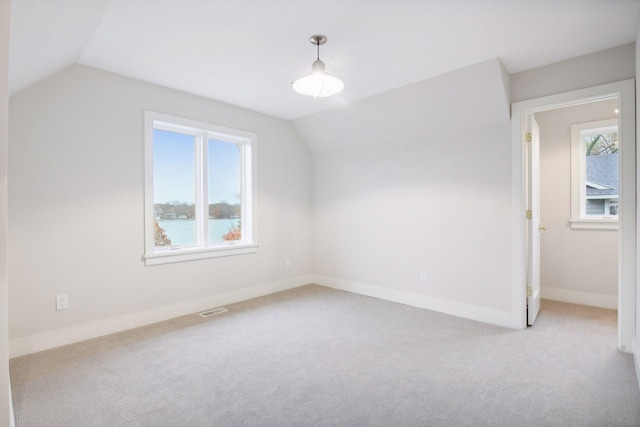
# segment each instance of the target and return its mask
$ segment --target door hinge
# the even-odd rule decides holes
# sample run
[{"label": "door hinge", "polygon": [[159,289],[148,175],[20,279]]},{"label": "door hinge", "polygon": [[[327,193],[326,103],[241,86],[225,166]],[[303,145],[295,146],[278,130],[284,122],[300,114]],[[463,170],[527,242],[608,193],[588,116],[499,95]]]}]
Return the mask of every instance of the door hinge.
[{"label": "door hinge", "polygon": [[532,219],[532,210],[528,209],[526,212],[526,219]]},{"label": "door hinge", "polygon": [[531,286],[527,286],[527,297],[531,297],[533,295],[532,288]]},{"label": "door hinge", "polygon": [[527,132],[525,138],[525,142],[530,143],[532,139],[532,134],[529,132]]}]

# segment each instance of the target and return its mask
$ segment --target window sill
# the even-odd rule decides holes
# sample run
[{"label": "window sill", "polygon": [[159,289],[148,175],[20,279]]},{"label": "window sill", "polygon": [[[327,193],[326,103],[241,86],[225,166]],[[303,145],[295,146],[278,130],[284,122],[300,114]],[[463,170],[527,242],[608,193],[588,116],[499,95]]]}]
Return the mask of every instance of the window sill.
[{"label": "window sill", "polygon": [[213,258],[255,253],[258,251],[259,246],[256,244],[238,244],[214,248],[190,250],[186,249],[173,251],[169,251],[143,256],[146,267],[147,266],[190,261]]},{"label": "window sill", "polygon": [[614,230],[618,230],[618,219],[613,219],[596,218],[592,219],[570,219],[570,225],[572,229],[593,229]]}]

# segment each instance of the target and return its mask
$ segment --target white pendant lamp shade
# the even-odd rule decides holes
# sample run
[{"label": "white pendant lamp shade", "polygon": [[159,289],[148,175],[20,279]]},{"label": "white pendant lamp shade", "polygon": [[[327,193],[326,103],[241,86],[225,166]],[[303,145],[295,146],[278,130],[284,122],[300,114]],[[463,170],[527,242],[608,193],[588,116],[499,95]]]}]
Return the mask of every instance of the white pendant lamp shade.
[{"label": "white pendant lamp shade", "polygon": [[316,60],[312,66],[312,71],[295,81],[293,85],[294,90],[304,95],[308,95],[317,98],[330,96],[338,93],[342,91],[344,87],[343,81],[329,74],[325,70],[325,64],[320,60]]},{"label": "white pendant lamp shade", "polygon": [[312,70],[304,76],[298,79],[292,84],[295,91],[301,94],[311,96],[315,98],[326,97],[336,94],[342,91],[344,87],[343,81],[327,73],[325,69],[325,65],[319,58],[319,45],[326,43],[326,37],[319,35],[311,36],[310,42],[318,46],[318,57],[312,65]]}]

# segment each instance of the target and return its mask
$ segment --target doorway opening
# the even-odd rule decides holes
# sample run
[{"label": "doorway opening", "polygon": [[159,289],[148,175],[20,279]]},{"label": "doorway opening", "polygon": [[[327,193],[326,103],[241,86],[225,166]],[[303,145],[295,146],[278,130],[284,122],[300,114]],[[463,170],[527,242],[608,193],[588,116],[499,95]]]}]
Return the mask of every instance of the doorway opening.
[{"label": "doorway opening", "polygon": [[617,96],[611,98],[534,113],[533,118],[539,129],[539,169],[526,175],[528,179],[539,176],[539,209],[540,253],[539,258],[540,290],[542,298],[571,303],[617,310],[619,175],[620,156],[618,122],[619,100]]},{"label": "doorway opening", "polygon": [[[576,111],[611,107],[615,102],[618,112],[610,112],[615,116],[600,118],[615,121],[619,139],[617,153],[619,184],[615,195],[611,184],[591,182],[584,167],[580,176],[580,161],[593,163],[593,159],[582,159],[578,153],[571,167],[571,174],[581,177],[582,182],[574,178],[570,188],[575,194],[571,196],[571,214],[566,211],[567,200],[564,214],[565,231],[589,228],[595,231],[599,227],[613,229],[617,226],[617,234],[613,239],[617,260],[614,267],[617,273],[618,347],[624,351],[632,351],[634,331],[635,275],[636,250],[635,246],[636,190],[635,116],[634,80],[619,82],[512,104],[512,134],[514,145],[512,153],[514,206],[513,213],[514,238],[513,243],[513,287],[514,326],[521,328],[534,324],[542,293],[540,286],[540,235],[549,225],[540,223],[539,209],[540,201],[538,182],[539,174],[539,132],[536,121],[545,121],[546,116],[561,112],[577,114]],[[584,128],[595,132],[583,134],[592,137],[602,128],[601,134],[611,130],[611,123]],[[600,205],[610,209],[597,215]],[[596,122],[595,118],[591,122],[587,119],[580,124]],[[611,232],[607,248],[611,248]],[[599,137],[606,140],[611,135]]]}]

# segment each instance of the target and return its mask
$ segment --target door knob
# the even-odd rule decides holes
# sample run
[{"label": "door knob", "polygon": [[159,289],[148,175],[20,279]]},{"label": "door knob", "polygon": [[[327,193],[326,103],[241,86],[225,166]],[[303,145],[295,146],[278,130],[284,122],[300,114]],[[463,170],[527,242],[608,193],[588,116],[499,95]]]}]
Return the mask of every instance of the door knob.
[{"label": "door knob", "polygon": [[539,231],[547,231],[547,226],[545,225],[539,225]]}]

